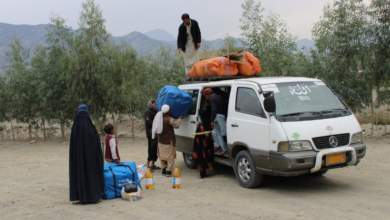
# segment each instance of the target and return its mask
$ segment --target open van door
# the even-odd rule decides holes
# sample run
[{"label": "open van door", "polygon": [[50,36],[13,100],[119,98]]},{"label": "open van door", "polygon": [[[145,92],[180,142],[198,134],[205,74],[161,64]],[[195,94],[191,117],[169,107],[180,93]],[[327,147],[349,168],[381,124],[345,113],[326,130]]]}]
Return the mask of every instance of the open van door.
[{"label": "open van door", "polygon": [[199,87],[195,87],[191,88],[186,87],[186,88],[182,90],[189,94],[192,98],[191,107],[188,113],[182,120],[181,125],[179,129],[175,130],[176,138],[176,144],[177,150],[183,153],[192,157],[193,147],[194,136],[191,136],[191,134],[195,133],[197,128],[198,120],[198,111],[201,92]]}]

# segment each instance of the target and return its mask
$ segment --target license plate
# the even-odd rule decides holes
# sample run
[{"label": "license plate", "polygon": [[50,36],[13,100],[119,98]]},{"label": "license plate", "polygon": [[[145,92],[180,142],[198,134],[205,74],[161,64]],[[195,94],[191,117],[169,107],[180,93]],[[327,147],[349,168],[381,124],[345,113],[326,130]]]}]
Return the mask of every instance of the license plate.
[{"label": "license plate", "polygon": [[345,153],[341,153],[341,154],[328,155],[326,159],[326,164],[327,166],[336,164],[340,164],[345,162]]}]

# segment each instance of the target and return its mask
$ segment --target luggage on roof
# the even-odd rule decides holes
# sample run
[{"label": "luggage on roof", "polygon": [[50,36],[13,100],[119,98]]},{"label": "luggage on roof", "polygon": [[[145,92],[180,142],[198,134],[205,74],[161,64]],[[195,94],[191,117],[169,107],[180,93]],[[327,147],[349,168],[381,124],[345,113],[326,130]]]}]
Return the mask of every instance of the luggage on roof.
[{"label": "luggage on roof", "polygon": [[238,75],[249,76],[255,75],[260,73],[261,69],[259,60],[250,53],[244,50],[240,50],[240,51],[228,54],[227,56],[214,58],[198,61],[193,67],[187,74],[189,77],[194,79],[201,78],[217,76],[222,77],[229,77]]}]

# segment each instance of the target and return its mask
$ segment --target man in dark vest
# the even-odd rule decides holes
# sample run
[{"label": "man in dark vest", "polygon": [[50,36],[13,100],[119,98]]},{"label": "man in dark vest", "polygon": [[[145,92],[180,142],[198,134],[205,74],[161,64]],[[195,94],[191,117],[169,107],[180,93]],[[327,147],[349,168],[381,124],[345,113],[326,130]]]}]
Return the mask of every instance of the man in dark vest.
[{"label": "man in dark vest", "polygon": [[199,49],[201,45],[201,34],[199,26],[197,21],[189,18],[191,17],[187,14],[183,14],[182,17],[183,22],[180,26],[177,40],[177,44],[179,53],[183,53],[183,57],[185,62],[185,70],[187,74],[191,69],[194,64],[199,61]]},{"label": "man in dark vest", "polygon": [[147,104],[148,108],[144,115],[145,120],[146,134],[148,141],[148,156],[146,166],[152,170],[157,169],[161,169],[161,168],[155,165],[155,160],[156,162],[158,158],[157,153],[157,139],[152,139],[152,135],[151,132],[153,124],[153,121],[157,113],[156,102],[153,100],[149,100]]},{"label": "man in dark vest", "polygon": [[161,134],[158,134],[158,157],[160,158],[162,167],[162,174],[168,177],[172,176],[172,171],[173,167],[176,157],[176,140],[174,130],[180,127],[182,116],[176,121],[171,117],[170,108],[168,105],[164,105],[160,108],[163,114],[163,120],[162,122],[163,130]]}]

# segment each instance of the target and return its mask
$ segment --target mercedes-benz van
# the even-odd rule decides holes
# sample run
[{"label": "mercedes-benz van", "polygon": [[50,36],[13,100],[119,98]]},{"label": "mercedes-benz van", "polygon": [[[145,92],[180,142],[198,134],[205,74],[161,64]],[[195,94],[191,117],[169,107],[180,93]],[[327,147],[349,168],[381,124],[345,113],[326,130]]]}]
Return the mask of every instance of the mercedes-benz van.
[{"label": "mercedes-benz van", "polygon": [[199,110],[207,103],[201,92],[206,88],[221,91],[228,102],[227,127],[227,137],[228,155],[223,156],[215,155],[213,161],[233,167],[238,182],[242,187],[251,188],[259,186],[262,181],[263,175],[286,176],[296,176],[306,174],[322,175],[331,169],[357,165],[365,155],[366,147],[362,139],[362,130],[356,118],[341,98],[323,82],[318,79],[291,77],[255,77],[230,80],[224,80],[185,84],[178,87],[192,96],[192,105],[188,115],[183,119],[180,128],[176,130],[177,150],[183,153],[185,164],[190,168],[196,167],[192,157],[194,138],[191,134],[195,133],[197,127],[203,120]]}]

